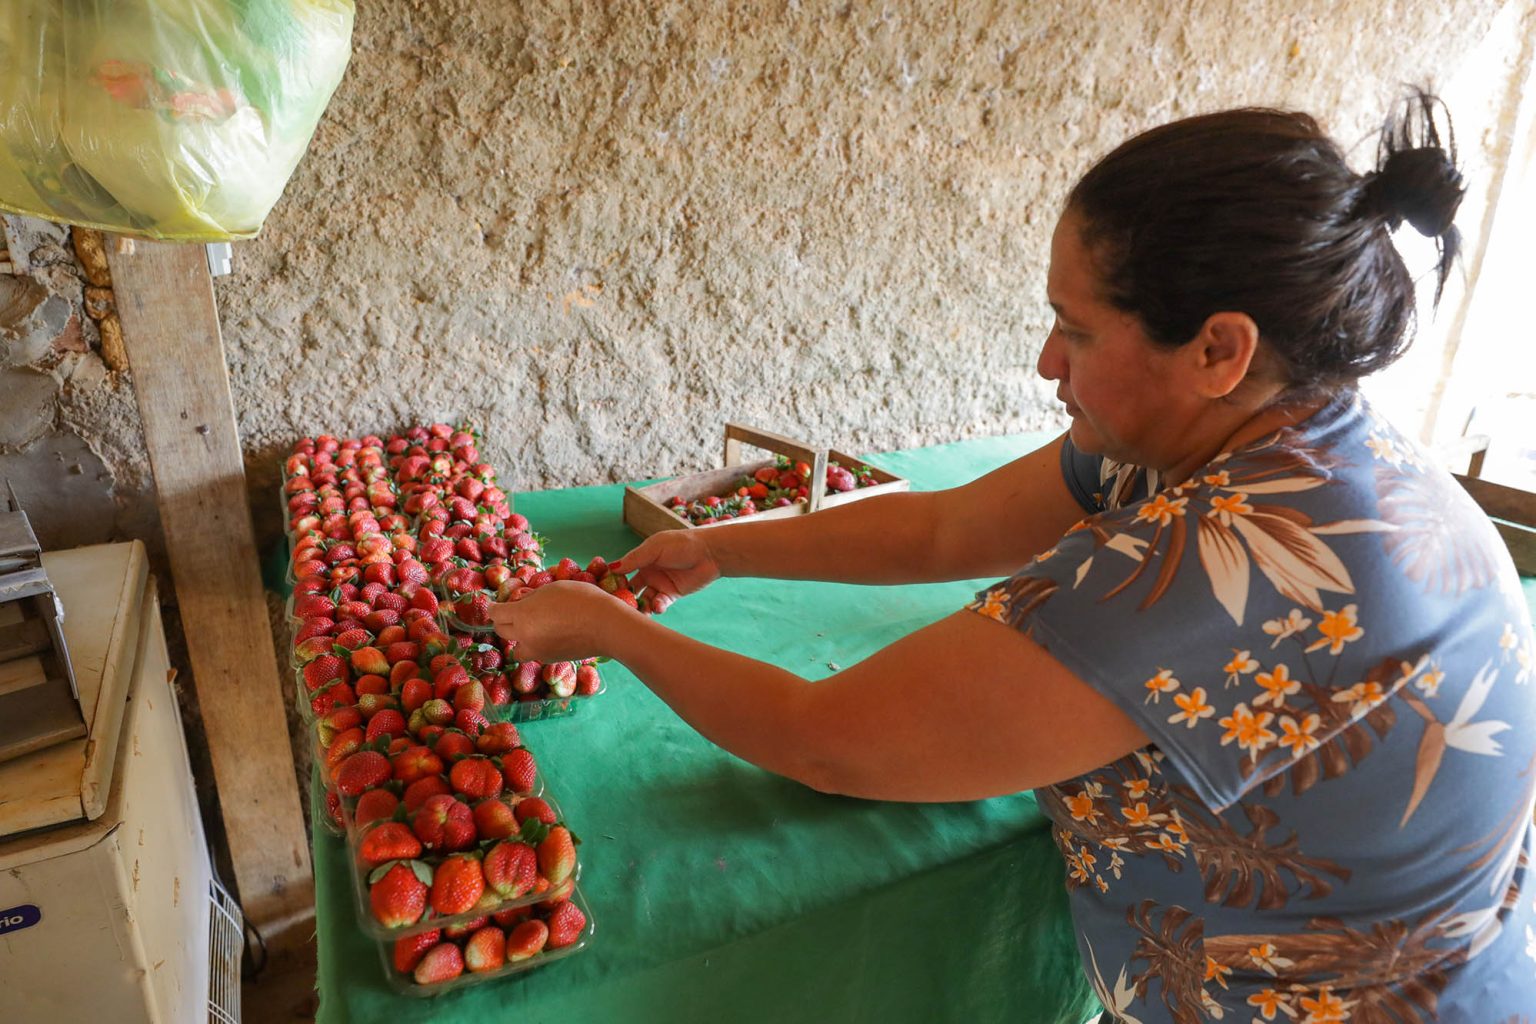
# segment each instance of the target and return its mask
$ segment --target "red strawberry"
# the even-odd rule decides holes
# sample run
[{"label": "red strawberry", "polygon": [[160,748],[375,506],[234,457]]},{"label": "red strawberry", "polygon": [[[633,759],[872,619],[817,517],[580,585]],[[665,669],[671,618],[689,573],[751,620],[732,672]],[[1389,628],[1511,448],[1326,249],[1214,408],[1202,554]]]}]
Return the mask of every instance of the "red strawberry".
[{"label": "red strawberry", "polygon": [[342,602],[338,607],[336,616],[338,620],[344,619],[362,620],[373,610],[371,604],[368,600],[360,598],[356,600]]},{"label": "red strawberry", "polygon": [[489,921],[488,915],[481,915],[469,919],[464,922],[445,926],[442,930],[444,938],[455,940],[460,940],[466,938],[487,925]]},{"label": "red strawberry", "polygon": [[324,761],[328,773],[333,779],[339,764],[362,747],[365,737],[363,729],[359,727],[352,727],[334,735],[325,752]]},{"label": "red strawberry", "polygon": [[408,786],[421,779],[439,775],[443,770],[443,762],[430,748],[420,745],[413,745],[395,755],[392,760],[392,776]]},{"label": "red strawberry", "polygon": [[419,677],[408,678],[402,683],[400,695],[402,709],[408,713],[412,712],[426,704],[432,697],[431,683]]},{"label": "red strawberry", "polygon": [[366,790],[380,785],[391,777],[391,767],[387,758],[376,751],[360,750],[347,756],[338,766],[335,777],[337,790],[344,796],[358,796]]},{"label": "red strawberry", "polygon": [[555,581],[555,576],[550,571],[540,571],[533,574],[528,581],[529,588],[537,589]]},{"label": "red strawberry", "polygon": [[482,713],[471,708],[465,708],[457,712],[453,720],[454,727],[462,731],[471,737],[478,737],[479,733],[490,723]]},{"label": "red strawberry", "polygon": [[519,822],[525,822],[531,819],[539,821],[549,825],[554,825],[557,820],[555,813],[548,803],[538,797],[528,797],[517,804],[514,809],[514,813]]},{"label": "red strawberry", "polygon": [[574,870],[576,861],[574,840],[570,832],[564,826],[556,825],[550,829],[549,833],[539,844],[537,852],[539,869],[552,885],[557,886],[568,879]]},{"label": "red strawberry", "polygon": [[376,634],[380,633],[387,628],[398,624],[400,620],[400,612],[386,608],[378,608],[367,614],[362,620],[365,626]]},{"label": "red strawberry", "polygon": [[[397,575],[401,585],[412,584],[419,586],[424,585],[429,582],[429,576],[425,566],[418,560],[411,558],[400,562],[397,568]],[[404,608],[398,609],[403,612]]]},{"label": "red strawberry", "polygon": [[469,537],[463,537],[456,541],[454,548],[455,555],[468,561],[478,563],[483,561],[480,545],[473,539]]},{"label": "red strawberry", "polygon": [[438,795],[451,795],[452,791],[446,779],[439,774],[421,778],[407,785],[400,801],[409,813],[414,814],[430,797]]},{"label": "red strawberry", "polygon": [[[350,652],[355,651],[367,645],[370,639],[368,632],[364,629],[358,627],[344,630],[335,637],[335,644]],[[384,672],[388,671],[386,666]]]},{"label": "red strawberry", "polygon": [[526,748],[519,747],[510,751],[502,757],[502,770],[507,788],[514,793],[523,794],[532,793],[536,786],[537,765],[533,756]]},{"label": "red strawberry", "polygon": [[397,710],[391,709],[386,709],[378,712],[369,720],[366,733],[366,742],[371,743],[381,736],[401,736],[406,734],[406,724],[404,716]]},{"label": "red strawberry", "polygon": [[522,842],[499,842],[484,857],[483,872],[487,888],[498,896],[507,900],[518,898],[533,890],[539,869],[537,854],[533,848]]},{"label": "red strawberry", "polygon": [[293,613],[297,618],[306,619],[317,617],[330,617],[336,609],[336,602],[330,597],[324,594],[315,593],[297,595],[294,600]]},{"label": "red strawberry", "polygon": [[369,897],[373,915],[383,926],[392,928],[409,926],[421,918],[427,902],[428,888],[420,875],[428,870],[419,862],[396,862],[386,868],[376,869],[369,877],[370,882]]},{"label": "red strawberry", "polygon": [[534,909],[530,904],[519,907],[492,913],[491,918],[493,922],[505,929],[511,929],[533,917]]},{"label": "red strawberry", "polygon": [[403,974],[409,974],[413,972],[426,952],[440,941],[441,933],[438,929],[402,938],[396,940],[393,947],[393,963],[396,970]]},{"label": "red strawberry", "polygon": [[418,553],[423,563],[445,562],[452,557],[453,549],[453,542],[443,538],[439,537],[423,541],[418,548]]},{"label": "red strawberry", "polygon": [[434,592],[425,588],[418,591],[410,597],[410,602],[413,609],[423,610],[434,615],[438,612],[439,602]]},{"label": "red strawberry", "polygon": [[571,945],[579,939],[586,925],[585,914],[572,902],[563,902],[552,911],[547,922],[549,930],[547,945],[549,949],[556,949]]},{"label": "red strawberry", "polygon": [[456,791],[473,800],[493,798],[500,794],[503,783],[502,774],[489,758],[477,755],[464,758],[454,763],[450,771],[450,783]]},{"label": "red strawberry", "polygon": [[535,693],[541,685],[542,664],[535,661],[527,661],[518,665],[511,682],[512,690],[519,694],[525,695]]},{"label": "red strawberry", "polygon": [[[421,676],[420,664],[413,660],[406,659],[392,662],[389,680],[393,691],[400,691],[407,680]],[[401,643],[410,643],[411,646],[419,648],[419,644],[412,642],[402,641]]]},{"label": "red strawberry", "polygon": [[347,683],[335,682],[314,693],[310,699],[310,705],[313,713],[317,716],[324,716],[336,708],[356,704],[357,695]]},{"label": "red strawberry", "polygon": [[365,693],[358,695],[356,701],[358,708],[365,717],[370,719],[376,714],[384,710],[394,709],[398,710],[399,704],[398,698],[391,694],[385,693]]},{"label": "red strawberry", "polygon": [[[409,641],[400,641],[389,644],[384,650],[385,658],[392,667],[407,663],[415,667],[415,660],[420,654],[420,644]],[[415,671],[413,667],[413,675]]]},{"label": "red strawberry", "polygon": [[317,735],[322,745],[328,747],[334,738],[341,733],[353,728],[357,728],[363,726],[363,717],[355,707],[335,708],[316,723]]},{"label": "red strawberry", "polygon": [[505,936],[501,929],[493,926],[488,926],[476,931],[466,943],[463,956],[466,968],[472,972],[483,972],[495,970],[505,964]]},{"label": "red strawberry", "polygon": [[547,879],[543,881],[546,888],[540,889],[543,899],[536,905],[539,910],[547,912],[551,911],[560,903],[569,899],[575,887],[575,878],[571,876],[558,886],[549,887]]},{"label": "red strawberry", "polygon": [[484,878],[480,862],[472,857],[460,854],[448,857],[440,864],[434,874],[429,901],[434,911],[441,916],[450,916],[465,913],[473,909],[484,893]]},{"label": "red strawberry", "polygon": [[381,630],[375,640],[374,646],[387,650],[390,646],[407,640],[407,635],[403,625],[396,624],[388,626]]},{"label": "red strawberry", "polygon": [[538,954],[546,947],[550,934],[549,927],[541,920],[527,920],[518,924],[508,933],[505,948],[505,956],[508,963],[516,962],[528,959]]},{"label": "red strawberry", "polygon": [[359,674],[377,674],[387,677],[390,671],[390,666],[383,652],[377,648],[369,646],[365,646],[351,651],[350,662],[353,671]]},{"label": "red strawberry", "polygon": [[445,699],[437,698],[426,702],[420,709],[428,722],[434,725],[446,726],[453,722],[455,712],[451,704]]},{"label": "red strawberry", "polygon": [[599,671],[594,665],[579,665],[576,671],[576,682],[575,691],[576,695],[589,696],[594,695],[600,692],[602,688],[602,683]]},{"label": "red strawberry", "polygon": [[484,685],[480,681],[473,680],[457,688],[452,695],[452,703],[457,710],[469,709],[482,712],[486,704],[486,694]]},{"label": "red strawberry", "polygon": [[400,801],[388,788],[377,788],[364,793],[359,797],[353,812],[354,823],[357,828],[362,828],[376,821],[386,820],[392,817]]},{"label": "red strawberry", "polygon": [[399,822],[388,820],[378,824],[366,833],[359,844],[359,859],[370,868],[391,860],[409,860],[419,856],[422,851],[422,844],[407,826]]},{"label": "red strawberry", "polygon": [[475,806],[472,813],[477,835],[480,840],[493,839],[505,839],[519,832],[519,826],[511,806],[499,799],[484,800]]},{"label": "red strawberry", "polygon": [[520,737],[514,724],[510,722],[496,722],[487,726],[475,740],[475,748],[480,754],[493,755],[505,754],[521,746]]},{"label": "red strawberry", "polygon": [[486,690],[487,702],[494,706],[503,706],[511,702],[513,695],[510,683],[505,673],[488,676],[483,680]]},{"label": "red strawberry", "polygon": [[476,626],[490,625],[490,610],[492,602],[491,596],[485,590],[476,591],[466,600],[460,600],[455,606],[455,611],[460,620],[467,625]]},{"label": "red strawberry", "polygon": [[304,665],[321,656],[334,653],[335,643],[334,639],[327,634],[312,637],[296,643],[292,653],[299,664]]},{"label": "red strawberry", "polygon": [[433,681],[435,697],[449,699],[459,687],[471,681],[471,677],[465,667],[454,659],[439,668],[435,668]]},{"label": "red strawberry", "polygon": [[365,608],[354,617],[360,617],[365,614],[375,606],[375,602],[378,596],[389,591],[384,583],[369,581],[360,590],[358,600],[364,604]]},{"label": "red strawberry", "polygon": [[568,697],[574,694],[576,689],[576,667],[572,662],[561,661],[544,664],[541,674],[541,679],[548,688],[552,695],[558,697]]},{"label": "red strawberry", "polygon": [[451,942],[441,942],[425,953],[415,969],[413,977],[417,984],[428,985],[444,983],[463,974],[464,964],[462,954],[458,947]]},{"label": "red strawberry", "polygon": [[471,810],[466,804],[449,795],[435,795],[427,798],[413,816],[412,830],[428,849],[448,852],[466,849],[475,842],[475,829]]},{"label": "red strawberry", "polygon": [[367,694],[372,695],[385,694],[390,692],[389,681],[379,674],[368,674],[358,678],[353,685],[355,692],[360,696]]},{"label": "red strawberry", "polygon": [[294,633],[294,643],[296,645],[313,638],[330,636],[336,625],[334,618],[324,616],[312,616],[304,619]]},{"label": "red strawberry", "polygon": [[434,752],[446,762],[471,755],[475,753],[475,741],[465,734],[455,730],[444,732],[433,745]]}]

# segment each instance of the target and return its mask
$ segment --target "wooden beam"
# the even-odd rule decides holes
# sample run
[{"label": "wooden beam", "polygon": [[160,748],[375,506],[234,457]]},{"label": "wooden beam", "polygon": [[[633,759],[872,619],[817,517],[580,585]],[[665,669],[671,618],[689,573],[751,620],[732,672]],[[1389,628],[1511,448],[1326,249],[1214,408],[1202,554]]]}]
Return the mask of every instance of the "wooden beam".
[{"label": "wooden beam", "polygon": [[168,548],[173,577],[240,898],[246,915],[272,947],[303,940],[313,910],[313,883],[301,807],[287,734],[282,695],[261,580],[226,363],[211,280],[203,246],[139,241],[134,248],[109,247],[109,263]]}]

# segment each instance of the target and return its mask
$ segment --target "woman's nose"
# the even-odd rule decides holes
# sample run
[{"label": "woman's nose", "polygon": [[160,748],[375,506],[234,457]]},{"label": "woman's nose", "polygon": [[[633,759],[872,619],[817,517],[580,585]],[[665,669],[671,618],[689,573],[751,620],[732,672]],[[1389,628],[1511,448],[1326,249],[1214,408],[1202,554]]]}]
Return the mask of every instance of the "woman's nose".
[{"label": "woman's nose", "polygon": [[1058,332],[1053,328],[1048,335],[1037,360],[1037,371],[1045,380],[1061,380],[1065,373],[1065,363],[1062,343],[1058,336]]}]

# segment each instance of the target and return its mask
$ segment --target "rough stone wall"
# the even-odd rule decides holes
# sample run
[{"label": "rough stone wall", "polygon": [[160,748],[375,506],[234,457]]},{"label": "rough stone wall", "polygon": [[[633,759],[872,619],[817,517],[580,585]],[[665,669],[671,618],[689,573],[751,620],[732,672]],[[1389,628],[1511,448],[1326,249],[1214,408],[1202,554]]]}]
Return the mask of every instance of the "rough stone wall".
[{"label": "rough stone wall", "polygon": [[[1032,366],[1049,321],[1043,298],[1046,245],[1063,193],[1091,161],[1138,128],[1239,102],[1309,108],[1365,162],[1374,126],[1402,81],[1446,80],[1486,34],[1500,8],[1531,9],[1533,0],[1120,2],[1101,5],[924,0],[908,4],[485,4],[470,0],[380,0],[359,7],[353,63],[295,177],[259,239],[236,246],[236,273],[218,284],[231,376],[260,534],[275,536],[276,453],[296,434],[385,429],[423,418],[467,419],[486,431],[484,450],[518,489],[634,478],[712,465],[727,416],[842,448],[875,449],[1054,425],[1060,416]],[[0,470],[55,481],[60,541],[159,535],[128,374],[110,370],[80,296],[84,278],[61,232],[11,218],[38,273],[0,288],[0,341],[5,342]],[[1461,118],[1464,138],[1486,144],[1497,105]]]}]

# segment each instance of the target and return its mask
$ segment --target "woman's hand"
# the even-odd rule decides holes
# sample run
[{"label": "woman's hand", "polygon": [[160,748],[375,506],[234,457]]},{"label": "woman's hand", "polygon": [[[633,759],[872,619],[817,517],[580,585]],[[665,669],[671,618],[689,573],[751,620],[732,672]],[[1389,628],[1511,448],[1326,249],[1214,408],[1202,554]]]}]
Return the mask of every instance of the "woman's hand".
[{"label": "woman's hand", "polygon": [[662,607],[671,600],[700,590],[723,575],[702,530],[669,530],[652,535],[618,561],[622,571],[635,575],[631,587],[637,595],[648,592],[665,596]]},{"label": "woman's hand", "polygon": [[520,661],[572,661],[597,656],[609,656],[609,641],[613,628],[625,616],[639,616],[637,611],[598,588],[582,582],[566,581],[550,583],[512,602],[491,604],[490,617],[498,635],[516,643],[515,657]]}]

